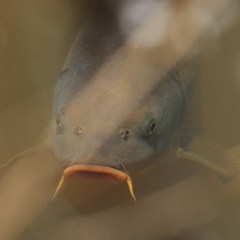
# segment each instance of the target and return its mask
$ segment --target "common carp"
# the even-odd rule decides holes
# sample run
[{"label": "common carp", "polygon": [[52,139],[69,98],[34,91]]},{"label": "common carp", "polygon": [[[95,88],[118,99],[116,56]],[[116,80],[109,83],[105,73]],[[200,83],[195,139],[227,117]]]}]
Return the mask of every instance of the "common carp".
[{"label": "common carp", "polygon": [[122,31],[117,17],[108,5],[103,4],[89,18],[86,25],[82,27],[73,45],[61,74],[57,81],[54,94],[52,130],[53,147],[56,155],[62,162],[65,169],[61,180],[54,195],[55,196],[63,183],[65,178],[76,172],[92,175],[111,178],[118,181],[126,181],[132,196],[135,200],[132,183],[131,175],[144,169],[148,166],[161,161],[162,156],[170,152],[179,158],[184,158],[194,161],[215,170],[222,175],[229,175],[227,170],[220,164],[200,156],[190,150],[186,151],[181,146],[187,147],[186,142],[182,142],[182,125],[188,101],[194,82],[197,77],[197,69],[193,61],[184,60],[173,62],[171,67],[164,71],[159,60],[158,46],[146,47],[135,39],[130,41],[131,36]]}]

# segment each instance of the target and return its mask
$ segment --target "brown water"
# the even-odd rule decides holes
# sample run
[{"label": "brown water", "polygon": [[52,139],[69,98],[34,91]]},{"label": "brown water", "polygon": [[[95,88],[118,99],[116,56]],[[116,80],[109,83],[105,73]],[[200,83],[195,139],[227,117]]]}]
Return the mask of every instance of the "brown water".
[{"label": "brown water", "polygon": [[[119,188],[119,193],[110,192],[110,200],[106,200],[107,196],[101,197],[99,201],[105,201],[115,208],[88,216],[75,211],[71,205],[77,206],[73,200],[69,205],[64,198],[49,210],[49,214],[43,215],[36,225],[26,228],[40,216],[32,214],[23,226],[31,232],[23,239],[91,239],[95,240],[102,239],[113,240],[124,239],[155,239],[159,232],[159,239],[184,236],[183,239],[212,239],[239,239],[240,235],[238,224],[240,216],[238,206],[232,210],[232,203],[238,201],[240,193],[235,193],[240,183],[237,177],[230,187],[224,185],[210,172],[200,169],[201,173],[179,182],[177,177],[169,180],[166,171],[159,171],[163,179],[167,179],[159,194],[155,189],[152,196],[140,199],[135,206],[129,197],[125,187]],[[37,0],[33,2],[25,0],[19,1],[1,1],[0,16],[0,142],[1,164],[5,162],[15,155],[42,142],[47,134],[51,111],[52,92],[56,78],[61,68],[76,32],[81,22],[81,11],[83,7],[76,0],[68,1],[61,0],[57,1]],[[201,74],[197,94],[201,101],[203,123],[206,128],[206,134],[209,138],[222,144],[226,147],[238,146],[240,137],[240,46],[240,14],[236,22],[228,27],[223,34],[213,38],[203,51],[201,55]],[[22,165],[14,173],[14,169],[7,178],[2,180],[1,185],[0,215],[5,216],[9,215],[16,219],[9,228],[11,232],[21,232],[21,226],[27,212],[34,208],[35,201],[41,200],[36,208],[41,208],[46,205],[43,194],[49,195],[50,190],[38,183],[29,186],[29,192],[20,191],[16,194],[19,188],[10,180],[22,181],[28,184],[34,176],[34,171],[45,172],[41,158],[32,163],[32,157],[28,161],[33,164]],[[34,188],[35,199],[31,195],[23,203],[19,202],[19,207],[15,204],[21,196],[30,192]],[[53,157],[43,153],[44,163],[49,171],[54,167],[49,163]],[[195,174],[196,166],[186,164],[186,175],[191,175],[192,170]],[[117,208],[115,202],[122,193],[124,205]],[[90,207],[96,205],[87,199],[95,197],[96,192],[90,192],[86,198]],[[12,206],[23,210],[15,215],[11,211]],[[149,187],[150,183],[140,183],[135,187],[140,190],[142,186]],[[57,177],[53,177],[50,188],[54,188]],[[84,192],[93,183],[87,183],[82,187]],[[171,173],[181,175],[177,167]],[[0,217],[0,237],[2,221],[6,219]],[[240,156],[240,151],[235,150],[235,155]],[[227,208],[227,214],[220,216]],[[102,191],[110,191],[105,186]],[[232,198],[225,197],[226,192]],[[41,191],[38,197],[38,187]],[[59,220],[63,215],[65,220]],[[162,216],[159,220],[158,215]]]}]

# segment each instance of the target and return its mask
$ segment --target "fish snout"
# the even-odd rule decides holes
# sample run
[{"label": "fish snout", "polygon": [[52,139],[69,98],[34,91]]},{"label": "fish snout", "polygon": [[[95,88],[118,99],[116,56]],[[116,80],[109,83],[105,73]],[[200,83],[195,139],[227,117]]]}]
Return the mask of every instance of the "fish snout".
[{"label": "fish snout", "polygon": [[78,175],[82,177],[90,179],[90,180],[101,181],[113,183],[122,183],[126,182],[129,190],[130,194],[134,201],[136,201],[136,199],[133,188],[132,180],[130,176],[124,169],[122,170],[117,169],[112,167],[100,165],[86,164],[81,164],[77,163],[79,164],[74,164],[69,166],[64,169],[62,176],[60,180],[53,196],[53,198],[55,198],[61,189],[66,179],[70,178],[70,177]]}]

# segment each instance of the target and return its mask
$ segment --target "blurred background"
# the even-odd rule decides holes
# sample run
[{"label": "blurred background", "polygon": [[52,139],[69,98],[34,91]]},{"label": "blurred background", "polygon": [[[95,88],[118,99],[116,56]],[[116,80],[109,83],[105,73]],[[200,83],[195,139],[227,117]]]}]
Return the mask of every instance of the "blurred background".
[{"label": "blurred background", "polygon": [[[15,0],[9,1],[0,0],[0,134],[0,162],[6,162],[15,155],[43,141],[48,135],[47,131],[51,116],[51,110],[52,94],[55,82],[65,60],[70,47],[84,17],[85,2],[74,0],[55,0],[51,1],[45,0],[37,0],[33,1],[25,0],[19,1]],[[200,80],[198,84],[198,95],[200,99],[202,111],[202,120],[206,129],[206,135],[211,139],[220,143],[227,148],[235,147],[239,144],[240,136],[240,44],[240,16],[238,8],[226,13],[228,16],[223,28],[219,28],[209,38],[201,49],[200,58]],[[240,233],[238,226],[240,218],[240,213],[237,209],[231,211],[205,227],[190,233],[184,233],[184,237],[178,235],[175,239],[234,239],[239,239]],[[40,237],[35,239],[48,239]],[[135,239],[133,235],[131,239]],[[91,239],[98,239],[93,237]]]},{"label": "blurred background", "polygon": [[0,77],[1,81],[0,94],[0,100],[1,104],[0,111],[1,115],[0,119],[1,123],[1,161],[8,159],[31,145],[37,143],[44,129],[48,125],[51,111],[52,93],[55,82],[64,62],[77,30],[81,21],[81,15],[82,5],[81,1],[75,1],[24,1],[23,2],[13,1],[9,2],[1,1],[0,19]]}]

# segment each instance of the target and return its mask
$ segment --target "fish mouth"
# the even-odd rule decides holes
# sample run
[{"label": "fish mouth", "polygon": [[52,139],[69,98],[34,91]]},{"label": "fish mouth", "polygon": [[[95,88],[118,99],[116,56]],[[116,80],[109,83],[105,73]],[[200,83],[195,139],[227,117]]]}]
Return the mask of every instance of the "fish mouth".
[{"label": "fish mouth", "polygon": [[65,181],[65,179],[73,175],[74,174],[81,174],[81,175],[97,179],[111,180],[117,182],[126,182],[129,190],[130,194],[134,201],[136,201],[136,198],[134,193],[132,181],[130,175],[126,172],[112,167],[99,165],[78,164],[75,164],[68,167],[64,170],[60,180],[53,195],[54,200],[61,189]]}]

